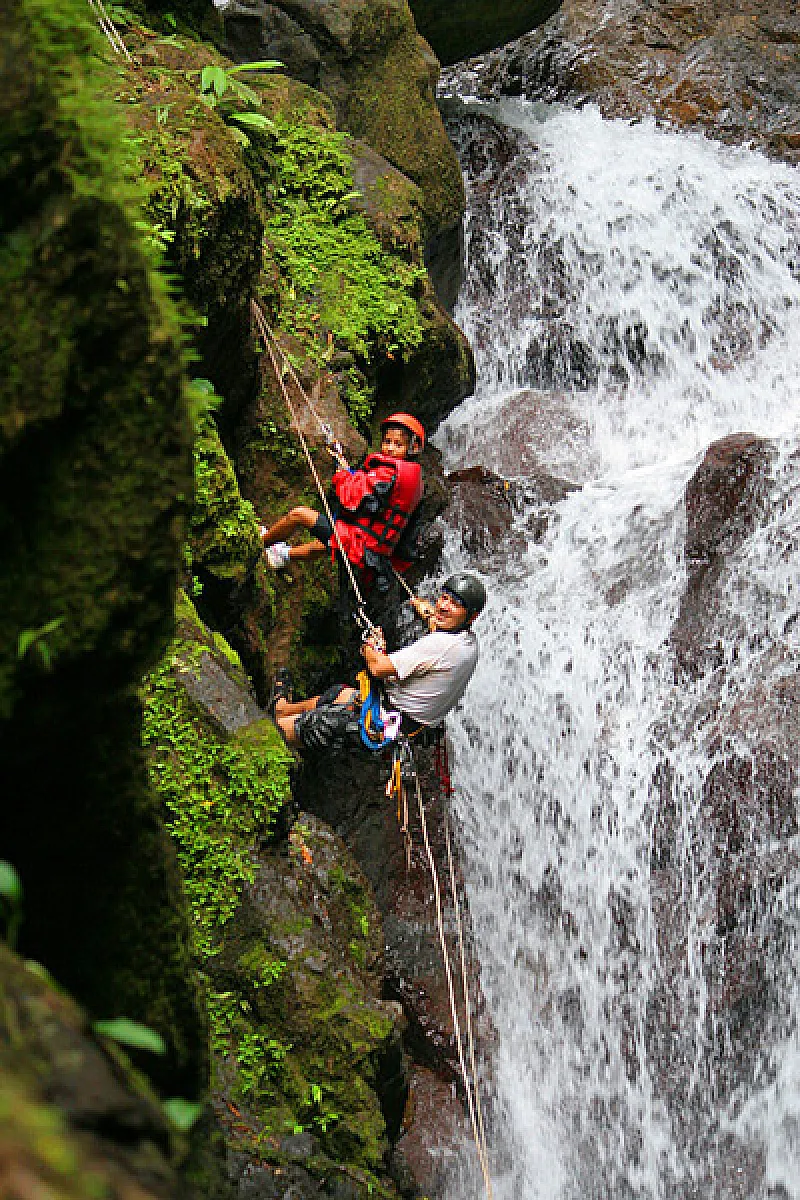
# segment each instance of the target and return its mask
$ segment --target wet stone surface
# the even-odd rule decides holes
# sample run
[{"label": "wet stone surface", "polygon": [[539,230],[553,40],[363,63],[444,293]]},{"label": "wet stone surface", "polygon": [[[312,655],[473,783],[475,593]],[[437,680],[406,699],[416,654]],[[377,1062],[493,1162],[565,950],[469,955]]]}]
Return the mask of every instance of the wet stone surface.
[{"label": "wet stone surface", "polygon": [[798,17],[783,0],[742,0],[733,7],[727,0],[693,0],[679,5],[667,0],[638,0],[612,9],[600,0],[564,0],[558,13],[536,31],[485,57],[475,78],[479,95],[519,94],[533,100],[592,99],[608,117],[640,117],[651,115],[683,129],[702,129],[723,142],[754,144],[770,155],[794,163],[800,161],[800,36]]}]

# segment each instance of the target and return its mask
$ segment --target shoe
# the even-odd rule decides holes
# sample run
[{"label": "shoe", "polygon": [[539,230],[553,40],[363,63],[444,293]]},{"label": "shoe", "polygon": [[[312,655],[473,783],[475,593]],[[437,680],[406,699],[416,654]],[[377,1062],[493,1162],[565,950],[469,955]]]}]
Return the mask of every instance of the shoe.
[{"label": "shoe", "polygon": [[278,669],[275,673],[269,705],[269,713],[274,721],[277,703],[282,699],[291,704],[293,698],[293,681],[289,669],[284,667]]},{"label": "shoe", "polygon": [[274,570],[280,570],[288,565],[290,558],[290,548],[288,544],[284,542],[278,542],[265,548],[265,557],[268,565]]}]

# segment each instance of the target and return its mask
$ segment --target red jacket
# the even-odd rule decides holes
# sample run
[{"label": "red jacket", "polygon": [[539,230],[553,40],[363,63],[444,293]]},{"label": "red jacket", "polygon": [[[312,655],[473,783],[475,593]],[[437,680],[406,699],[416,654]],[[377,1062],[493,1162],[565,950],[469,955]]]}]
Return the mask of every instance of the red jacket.
[{"label": "red jacket", "polygon": [[423,492],[422,473],[418,463],[370,453],[359,468],[353,471],[339,470],[334,474],[332,483],[338,502],[336,529],[347,557],[356,567],[363,567],[365,550],[390,557],[409,519],[421,500]]}]

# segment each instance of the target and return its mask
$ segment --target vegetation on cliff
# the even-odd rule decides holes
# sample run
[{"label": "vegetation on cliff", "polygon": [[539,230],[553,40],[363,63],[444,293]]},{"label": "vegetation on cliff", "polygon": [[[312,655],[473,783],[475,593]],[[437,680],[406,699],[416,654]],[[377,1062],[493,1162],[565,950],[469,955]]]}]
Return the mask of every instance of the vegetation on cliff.
[{"label": "vegetation on cliff", "polygon": [[[123,19],[133,61],[114,58],[78,0],[16,0],[0,38],[8,70],[2,110],[1,346],[9,371],[0,386],[0,521],[8,567],[0,584],[0,737],[4,795],[25,799],[3,809],[3,849],[22,874],[26,897],[23,943],[96,1017],[134,1017],[162,1035],[168,1053],[142,1064],[168,1095],[202,1099],[209,1081],[209,1027],[217,1113],[231,1147],[265,1168],[297,1163],[297,1136],[308,1178],[345,1177],[353,1195],[394,1195],[385,1173],[389,1140],[398,1130],[405,1085],[396,1012],[380,1002],[382,934],[367,883],[330,831],[310,819],[294,825],[288,841],[289,755],[250,691],[249,674],[263,696],[275,639],[303,640],[302,666],[309,676],[329,672],[336,652],[330,565],[323,563],[293,587],[266,574],[257,525],[297,498],[312,499],[285,411],[251,330],[249,300],[257,298],[300,375],[341,428],[353,457],[363,445],[346,416],[368,430],[376,406],[401,393],[421,410],[469,387],[467,344],[436,303],[423,266],[424,208],[419,189],[371,151],[337,132],[328,99],[280,75],[250,75],[231,105],[206,103],[235,70],[216,48],[185,34],[160,36],[129,14]],[[221,717],[207,701],[216,688],[229,689],[244,719]],[[174,596],[180,579],[197,605],[182,597],[174,640]],[[426,375],[424,362],[448,363]],[[230,1113],[249,1114],[241,1129]]]},{"label": "vegetation on cliff", "polygon": [[4,17],[0,38],[5,77],[0,103],[0,283],[5,301],[0,319],[0,523],[4,561],[0,581],[0,832],[4,854],[17,866],[27,896],[20,943],[98,1016],[128,1015],[161,1031],[169,1050],[153,1069],[172,1094],[197,1095],[207,1074],[206,1035],[189,966],[187,932],[179,879],[138,745],[140,714],[132,688],[163,651],[171,626],[171,603],[191,493],[191,430],[184,391],[184,349],[180,323],[141,214],[144,192],[112,100],[118,78],[103,54],[104,41],[79,0],[16,0]]},{"label": "vegetation on cliff", "polygon": [[376,1090],[384,1079],[384,1091],[402,1089],[401,1052],[394,1013],[379,1004],[382,933],[367,883],[329,830],[308,817],[294,824],[286,844],[285,807],[290,799],[288,772],[290,757],[275,728],[253,704],[246,675],[222,637],[205,629],[186,597],[178,605],[178,636],[145,686],[144,740],[150,757],[151,776],[168,809],[167,824],[176,842],[192,916],[195,963],[202,976],[211,1019],[214,1104],[230,1146],[250,1159],[282,1169],[291,1161],[298,1133],[314,1135],[303,1166],[313,1177],[341,1172],[363,1186],[363,1194],[391,1195],[379,1182],[387,1152],[386,1122]]}]

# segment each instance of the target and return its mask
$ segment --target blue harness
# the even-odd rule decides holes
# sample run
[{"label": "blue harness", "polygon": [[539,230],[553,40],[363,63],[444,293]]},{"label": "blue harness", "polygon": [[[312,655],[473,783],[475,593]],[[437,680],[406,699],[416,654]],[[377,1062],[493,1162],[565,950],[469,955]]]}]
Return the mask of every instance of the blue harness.
[{"label": "blue harness", "polygon": [[[375,680],[370,679],[366,672],[361,672],[358,678],[363,698],[359,718],[359,733],[363,747],[372,752],[380,752],[395,741],[399,732],[399,727],[387,734],[386,725],[381,716],[381,699],[379,689]],[[367,692],[367,683],[370,684]]]}]

